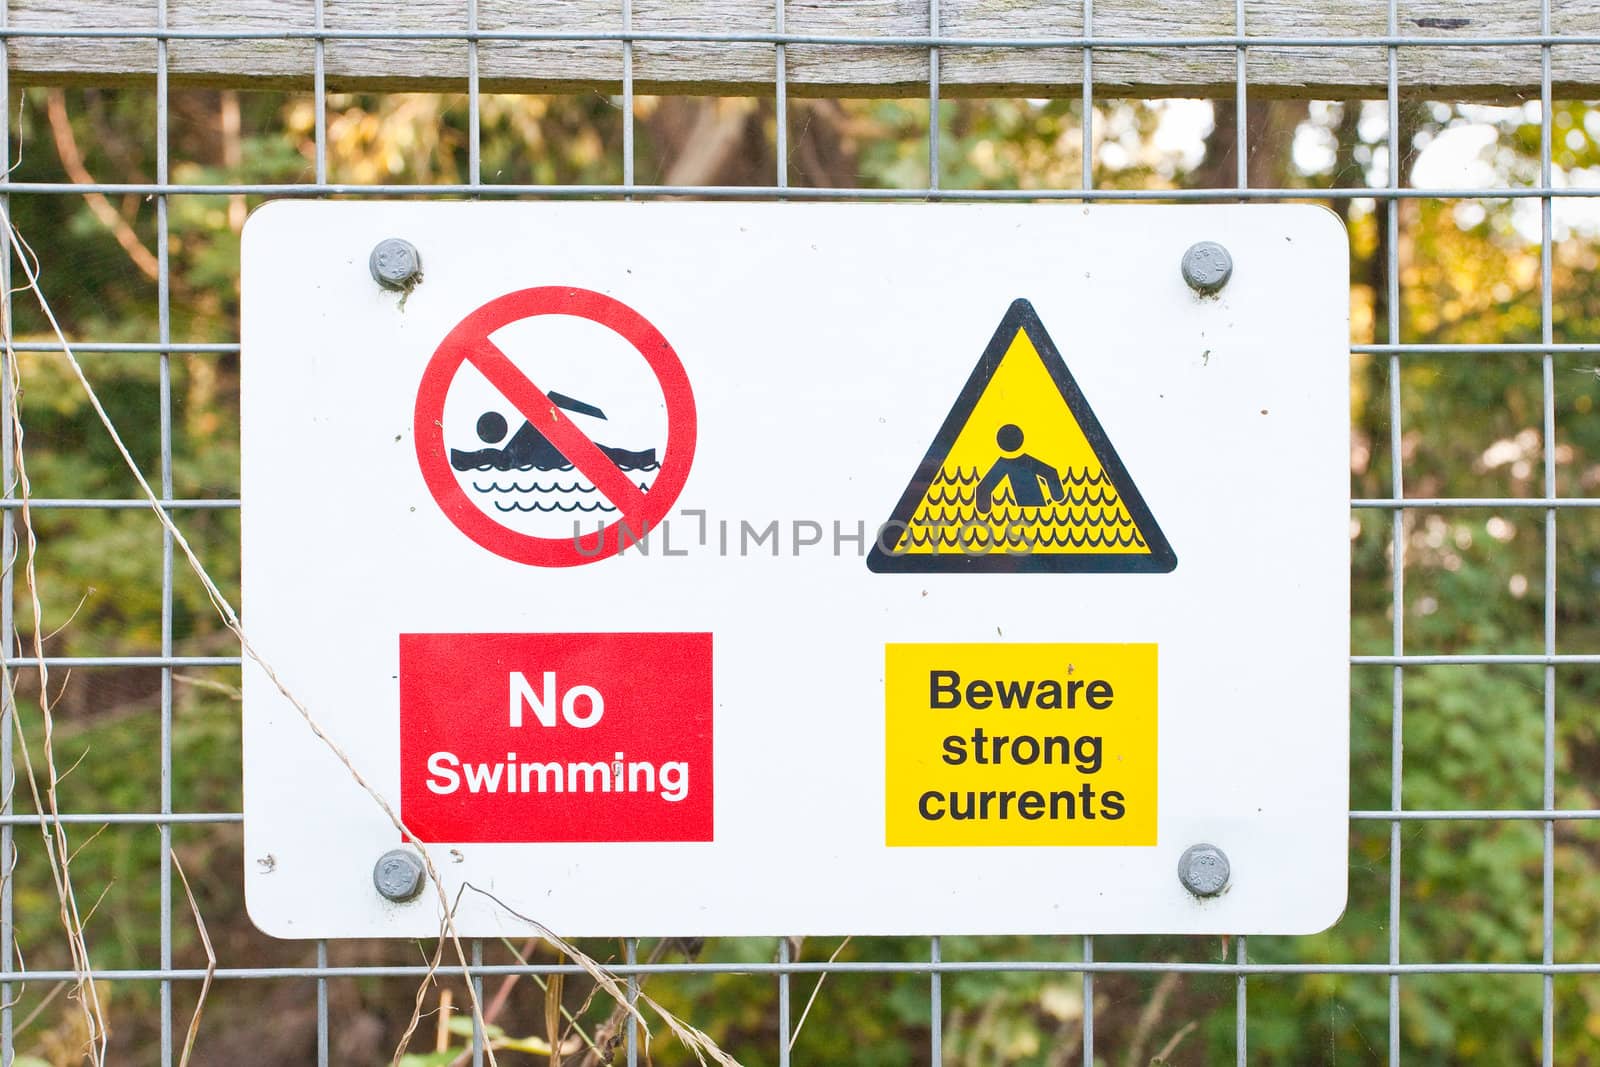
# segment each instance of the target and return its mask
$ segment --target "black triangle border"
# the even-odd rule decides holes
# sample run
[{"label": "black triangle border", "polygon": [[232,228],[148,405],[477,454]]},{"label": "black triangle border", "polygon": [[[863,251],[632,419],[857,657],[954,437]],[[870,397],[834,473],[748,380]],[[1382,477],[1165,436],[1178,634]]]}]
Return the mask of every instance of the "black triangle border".
[{"label": "black triangle border", "polygon": [[[1176,568],[1177,558],[1110,440],[1028,299],[1014,299],[968,380],[867,557],[867,568],[876,573],[1168,573]],[[893,554],[883,549],[883,537],[890,526],[906,527],[1019,330],[1026,332],[1058,389],[1150,548],[1148,555],[1086,553],[1082,554],[968,554],[957,549],[932,555]]]}]

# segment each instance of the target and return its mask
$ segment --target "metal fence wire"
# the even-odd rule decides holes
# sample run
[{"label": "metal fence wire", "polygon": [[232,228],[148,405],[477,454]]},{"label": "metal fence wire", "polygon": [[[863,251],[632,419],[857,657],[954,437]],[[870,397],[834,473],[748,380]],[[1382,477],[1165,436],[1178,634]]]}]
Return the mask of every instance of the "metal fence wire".
[{"label": "metal fence wire", "polygon": [[[938,0],[928,0],[925,32],[892,37],[786,34],[783,0],[763,32],[635,32],[631,0],[594,23],[555,31],[479,30],[477,0],[465,0],[465,29],[376,21],[360,30],[329,28],[319,0],[313,29],[170,28],[167,2],[138,7],[143,25],[96,25],[101,8],[39,13],[0,32],[9,167],[0,201],[32,248],[91,378],[126,385],[107,401],[125,431],[148,434],[153,486],[218,571],[237,569],[235,472],[192,484],[174,476],[191,420],[212,420],[233,436],[234,404],[191,385],[237,364],[237,336],[181,337],[199,290],[174,272],[174,220],[210,210],[222,232],[231,198],[378,196],[1141,201],[1320,200],[1371,218],[1370,341],[1351,345],[1353,373],[1384,391],[1365,398],[1375,416],[1352,494],[1352,539],[1382,597],[1356,597],[1354,759],[1387,765],[1387,791],[1353,796],[1350,915],[1323,938],[947,938],[585,944],[638,991],[641,983],[748,1063],[1201,1062],[1600,1063],[1600,947],[1584,857],[1596,851],[1592,714],[1584,701],[1600,651],[1558,636],[1557,620],[1592,633],[1591,525],[1581,448],[1557,413],[1584,412],[1600,339],[1583,335],[1595,243],[1575,229],[1572,303],[1555,285],[1560,209],[1595,202],[1600,186],[1558,165],[1552,52],[1600,48],[1600,37],[1552,31],[1552,0],[1529,6],[1536,32],[1427,36],[1389,0],[1384,35],[1253,37],[1245,0],[1236,0],[1233,32],[1198,36],[1150,9],[1151,36],[1096,39],[1093,0],[1082,0],[1081,35],[1039,38],[1022,25],[979,38],[945,34]],[[208,969],[173,857],[180,856],[219,957],[192,1062],[386,1062],[428,966],[428,944],[270,943],[239,915],[238,755],[185,738],[185,692],[237,686],[238,650],[191,639],[218,629],[186,606],[192,582],[127,477],[101,441],[65,435],[75,402],[57,399],[57,417],[4,422],[4,573],[0,604],[10,683],[0,731],[5,877],[0,893],[0,1061],[79,1062],[89,1036],[71,1025],[81,968],[68,952],[19,744],[38,745],[39,669],[53,671],[59,726],[70,743],[73,688],[109,702],[99,677],[146,679],[122,712],[141,725],[129,749],[87,750],[58,790],[86,914],[104,893],[116,921],[86,921],[92,975],[111,1020],[110,1061],[175,1064]],[[463,51],[465,181],[432,171],[398,183],[375,172],[336,182],[329,147],[358,132],[330,129],[329,50],[376,42],[395,50],[446,43]],[[766,110],[770,177],[729,184],[638,181],[636,51],[767,49],[771,83],[751,94]],[[314,155],[294,180],[256,181],[182,161],[185,118],[174,109],[173,48],[229,43],[306,43],[308,132]],[[595,85],[620,130],[620,181],[503,181],[486,174],[480,49],[594,46]],[[792,184],[811,104],[790,86],[791,50],[914,50],[926,67],[925,165],[872,188]],[[1233,128],[1233,173],[1205,188],[1109,182],[1105,138],[1116,101],[1097,93],[1096,64],[1133,50],[1161,60],[1219,48],[1234,53],[1232,92],[1216,94],[1216,129]],[[1333,53],[1381,50],[1388,74],[1359,108],[1372,156],[1349,185],[1252,187],[1252,52],[1266,47]],[[1080,128],[1076,182],[990,183],[950,153],[954,110],[940,63],[978,47],[993,52],[1045,49],[1080,60],[1081,79],[1053,93]],[[1459,98],[1402,89],[1406,53],[1421,48],[1513,52],[1527,58],[1526,88],[1492,102],[1523,116],[1534,173],[1475,189],[1407,182],[1404,110]],[[1530,201],[1538,215],[1515,215],[1537,253],[1520,318],[1453,339],[1407,320],[1407,286],[1417,284],[1421,209],[1522,211]],[[122,47],[154,80],[102,79],[146,114],[140,160],[99,156],[99,175],[56,170],[44,121],[48,78],[20,85],[9,59],[24,42]],[[471,1021],[457,974],[428,985],[415,1053],[448,1046],[474,1065],[515,1029],[546,1033],[528,1005],[557,996],[598,1037],[610,1005],[583,1005],[584,970],[544,949],[471,942],[472,981],[483,1000],[523,998],[489,1035]],[[128,223],[154,260],[149,297],[135,307],[99,291],[65,292],[90,238],[66,223],[88,196]],[[23,395],[69,397],[62,345],[45,329],[17,266],[30,254],[7,237],[6,359]],[[36,647],[19,463],[33,463],[29,510],[43,570],[101,536],[101,599],[71,582],[43,593],[60,634]],[[69,615],[81,596],[159,615],[150,648],[75,639]],[[1501,748],[1508,788],[1402,790],[1417,770],[1476,745]],[[1446,634],[1429,620],[1476,597],[1517,598],[1539,616],[1529,633]],[[1508,410],[1531,437],[1507,436],[1526,492],[1454,492]],[[1464,677],[1499,677],[1528,699],[1485,724],[1450,694]],[[1485,375],[1502,384],[1444,420],[1414,404],[1440,381],[1464,383]],[[1479,529],[1476,564],[1501,577],[1476,593],[1438,580],[1467,528]],[[684,1052],[619,1020],[618,1060],[683,1062]],[[160,541],[154,567],[117,566],[119,539]],[[286,1048],[261,1039],[253,1014],[306,1040]],[[1502,575],[1531,537],[1541,571]],[[460,1037],[444,1039],[441,996],[452,989]],[[75,87],[69,99],[91,111],[109,99]],[[99,73],[66,71],[57,82],[94,85]],[[501,1062],[537,1062],[501,1043]],[[1522,749],[1493,733],[1509,720]],[[890,132],[856,131],[867,148]],[[1487,1039],[1471,1017],[1495,1020]],[[7,374],[7,409],[20,400]]]}]

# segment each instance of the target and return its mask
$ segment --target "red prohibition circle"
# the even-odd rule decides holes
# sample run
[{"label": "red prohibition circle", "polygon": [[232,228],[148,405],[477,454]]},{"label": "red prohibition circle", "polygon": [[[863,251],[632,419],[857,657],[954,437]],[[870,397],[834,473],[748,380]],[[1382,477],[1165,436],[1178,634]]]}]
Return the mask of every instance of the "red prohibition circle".
[{"label": "red prohibition circle", "polygon": [[[441,342],[423,372],[414,413],[415,446],[421,473],[434,499],[453,524],[481,547],[515,562],[544,567],[575,566],[608,558],[658,525],[675,502],[686,481],[695,450],[697,426],[693,394],[683,366],[666,338],[637,311],[604,294],[570,287],[540,287],[516,291],[491,300],[462,320]],[[619,334],[640,354],[659,383],[665,400],[668,434],[659,470],[648,492],[639,490],[489,338],[504,325],[541,315],[565,315],[589,319]],[[618,508],[619,515],[598,529],[558,538],[535,537],[506,527],[473,504],[459,484],[450,465],[443,427],[444,400],[459,369],[469,362],[582,473]]]}]

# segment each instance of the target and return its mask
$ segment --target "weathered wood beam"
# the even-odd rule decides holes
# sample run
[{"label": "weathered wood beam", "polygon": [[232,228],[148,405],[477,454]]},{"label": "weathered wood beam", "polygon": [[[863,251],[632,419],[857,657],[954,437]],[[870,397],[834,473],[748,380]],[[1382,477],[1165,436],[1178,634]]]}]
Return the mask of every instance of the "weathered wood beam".
[{"label": "weathered wood beam", "polygon": [[[1383,96],[1388,82],[1388,48],[1370,39],[1398,40],[1398,83],[1407,93],[1457,99],[1537,97],[1540,75],[1540,15],[1536,0],[1400,0],[1398,37],[1388,38],[1387,5],[1377,0],[1245,0],[1245,33],[1279,42],[1252,46],[1247,54],[1250,93],[1282,97]],[[927,0],[785,0],[788,86],[795,94],[901,96],[927,91],[929,8]],[[1093,73],[1097,96],[1230,96],[1235,89],[1234,4],[1220,0],[1094,0],[1092,36],[1126,43],[1094,50]],[[1080,0],[939,0],[940,82],[947,95],[1077,95],[1082,77],[1082,50],[1074,46],[1018,47],[992,43],[1020,39],[1077,42],[1084,32]],[[325,0],[326,70],[330,89],[461,91],[466,83],[468,43],[437,36],[468,33],[465,0]],[[168,0],[169,75],[173,85],[308,88],[313,67],[313,0]],[[621,0],[479,0],[481,88],[493,92],[612,90],[621,82],[623,46],[619,39],[514,40],[504,34],[622,34]],[[8,0],[9,60],[17,84],[113,84],[149,81],[157,68],[154,4],[127,0]],[[635,86],[643,94],[771,94],[776,51],[772,40],[638,40],[634,45]],[[776,0],[632,0],[634,34],[774,35]],[[1551,47],[1552,76],[1557,97],[1600,97],[1600,0],[1552,0],[1552,35],[1583,40]],[[1199,38],[1224,42],[1178,47],[1137,42]],[[359,38],[340,34],[432,34],[433,38]],[[848,38],[850,43],[794,42],[794,37]],[[1364,42],[1352,48],[1316,42],[1328,39]],[[898,46],[864,43],[863,38],[899,40]],[[202,39],[204,33],[256,36]],[[957,38],[992,42],[958,47]]]}]

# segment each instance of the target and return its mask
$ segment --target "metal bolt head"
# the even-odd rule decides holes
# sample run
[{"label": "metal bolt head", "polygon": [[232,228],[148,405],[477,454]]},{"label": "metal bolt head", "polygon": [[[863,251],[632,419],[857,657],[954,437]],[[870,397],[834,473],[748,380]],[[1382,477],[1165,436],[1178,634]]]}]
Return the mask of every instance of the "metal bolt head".
[{"label": "metal bolt head", "polygon": [[404,290],[415,284],[420,278],[421,269],[419,252],[410,242],[400,238],[388,238],[378,243],[373,249],[369,258],[369,268],[374,279],[382,287],[393,290]]},{"label": "metal bolt head", "polygon": [[1187,249],[1181,260],[1181,271],[1186,283],[1199,294],[1209,295],[1219,291],[1228,283],[1233,267],[1230,254],[1221,244],[1213,241],[1201,241]]},{"label": "metal bolt head", "polygon": [[1214,845],[1203,843],[1188,847],[1183,853],[1178,863],[1178,874],[1181,884],[1191,893],[1199,897],[1213,897],[1222,892],[1228,885],[1231,873],[1230,865],[1225,853]]},{"label": "metal bolt head", "polygon": [[413,899],[421,893],[426,879],[426,870],[420,856],[410,849],[394,849],[382,855],[375,864],[373,871],[374,884],[380,895],[393,902],[402,903]]}]

